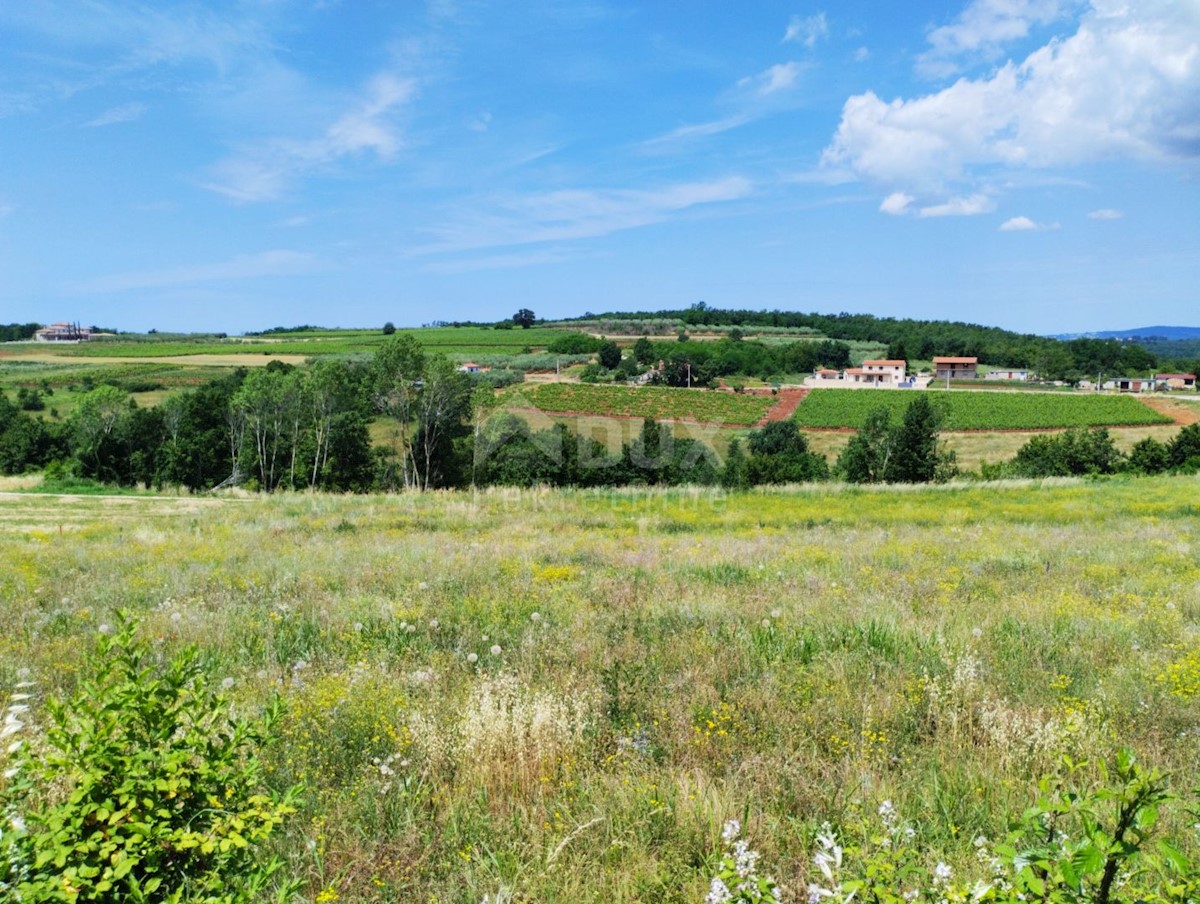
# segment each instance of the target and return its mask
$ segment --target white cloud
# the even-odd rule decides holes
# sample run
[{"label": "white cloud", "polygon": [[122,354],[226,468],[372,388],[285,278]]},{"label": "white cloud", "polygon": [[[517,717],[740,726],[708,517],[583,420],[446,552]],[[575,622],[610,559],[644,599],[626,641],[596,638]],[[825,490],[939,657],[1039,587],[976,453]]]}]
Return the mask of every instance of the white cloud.
[{"label": "white cloud", "polygon": [[1002,223],[999,228],[1000,231],[1035,231],[1041,228],[1038,224],[1029,218],[1024,216],[1018,216],[1009,219]]},{"label": "white cloud", "polygon": [[907,212],[911,204],[915,199],[910,195],[900,192],[894,192],[886,197],[880,205],[879,211],[893,215],[901,215]]},{"label": "white cloud", "polygon": [[829,28],[825,12],[821,12],[807,17],[793,16],[788,24],[783,41],[798,43],[810,49],[814,47],[818,41],[828,36]]},{"label": "white cloud", "polygon": [[753,188],[751,181],[741,177],[729,177],[713,181],[682,183],[649,190],[560,190],[492,200],[488,212],[470,211],[435,231],[436,240],[427,245],[409,250],[415,255],[590,238],[661,222],[690,208],[738,200],[749,195]]},{"label": "white cloud", "polygon": [[413,82],[384,73],[371,80],[362,97],[354,101],[348,110],[332,122],[319,137],[305,139],[275,139],[252,146],[218,164],[207,187],[236,201],[248,202],[270,200],[281,196],[295,179],[333,165],[344,158],[368,153],[383,161],[391,159],[402,145],[397,128],[388,116],[394,109],[408,101],[414,94]]},{"label": "white cloud", "polygon": [[867,61],[871,55],[869,48],[865,46],[859,46],[854,52],[853,57],[854,61],[859,63]]},{"label": "white cloud", "polygon": [[1062,18],[1077,5],[1077,0],[972,0],[952,24],[932,29],[927,37],[932,48],[918,59],[918,69],[927,75],[942,76],[958,71],[957,58],[969,55],[981,55],[987,59],[995,59],[1004,45],[1027,37],[1032,26],[1049,24]]},{"label": "white cloud", "polygon": [[1097,220],[1115,220],[1120,219],[1125,215],[1121,211],[1109,208],[1105,208],[1091,211],[1087,214],[1089,218]]},{"label": "white cloud", "polygon": [[288,250],[272,250],[254,254],[237,256],[225,261],[172,268],[114,274],[99,277],[71,286],[74,292],[86,294],[119,292],[152,288],[156,289],[208,282],[276,276],[302,275],[320,269],[320,264],[309,254]]},{"label": "white cloud", "polygon": [[978,184],[979,170],[990,168],[1047,168],[1111,158],[1200,159],[1200,4],[1149,0],[1125,7],[1117,0],[1092,0],[1093,5],[1071,37],[1050,42],[1018,64],[1009,62],[984,79],[962,79],[944,90],[910,100],[884,101],[871,91],[847,99],[838,129],[823,157],[824,165],[849,169],[890,189],[945,196],[954,184]]},{"label": "white cloud", "polygon": [[990,212],[995,209],[995,202],[989,195],[981,193],[968,196],[954,197],[943,203],[921,207],[918,212],[918,216],[924,218],[951,216],[973,216]]},{"label": "white cloud", "polygon": [[741,114],[708,122],[678,127],[669,132],[643,142],[642,147],[646,149],[652,149],[658,146],[698,138],[706,137],[722,133],[739,127],[751,121],[751,116]]},{"label": "white cloud", "polygon": [[86,127],[99,127],[135,121],[141,118],[146,110],[146,106],[139,102],[132,102],[106,110],[85,124]]},{"label": "white cloud", "polygon": [[794,84],[802,68],[798,62],[788,62],[788,63],[773,65],[759,74],[741,79],[738,83],[738,87],[751,89],[760,96],[765,96],[790,87]]}]

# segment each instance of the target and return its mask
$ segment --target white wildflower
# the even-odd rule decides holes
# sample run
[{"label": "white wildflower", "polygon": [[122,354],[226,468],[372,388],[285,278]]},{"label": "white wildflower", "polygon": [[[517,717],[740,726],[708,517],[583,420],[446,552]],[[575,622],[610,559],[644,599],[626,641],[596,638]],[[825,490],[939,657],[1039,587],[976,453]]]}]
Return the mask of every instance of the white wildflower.
[{"label": "white wildflower", "polygon": [[355,622],[353,625],[354,632],[359,633],[363,632],[364,626],[362,622]]},{"label": "white wildflower", "polygon": [[723,881],[719,878],[712,878],[709,892],[705,900],[707,904],[726,904],[733,899],[730,891]]},{"label": "white wildflower", "polygon": [[782,610],[778,608],[773,608],[770,613],[771,618],[778,619],[782,617]]},{"label": "white wildflower", "polygon": [[536,611],[533,611],[530,616],[531,621],[535,622],[535,623],[540,621],[542,617],[540,613]]},{"label": "white wildflower", "polygon": [[722,832],[722,839],[727,843],[731,843],[739,836],[741,827],[739,821],[735,819],[730,819],[724,824]]},{"label": "white wildflower", "polygon": [[934,885],[944,885],[949,881],[953,874],[952,868],[946,863],[939,861],[934,868]]},{"label": "white wildflower", "polygon": [[467,660],[469,663],[474,664],[478,661],[478,656],[476,653],[472,652],[467,655]]},{"label": "white wildflower", "polygon": [[878,808],[878,814],[886,827],[890,828],[895,824],[897,816],[895,808],[891,800],[887,799],[882,802]]},{"label": "white wildflower", "polygon": [[407,633],[415,633],[417,629],[415,624],[408,624],[405,629]]},{"label": "white wildflower", "polygon": [[490,646],[490,652],[492,656],[499,656],[502,652],[502,648],[497,644]]},{"label": "white wildflower", "polygon": [[753,872],[760,855],[749,848],[749,842],[745,839],[735,842],[734,849],[735,867],[739,876],[744,879],[750,876]]},{"label": "white wildflower", "polygon": [[111,626],[106,623],[101,623],[97,629],[100,634],[106,635],[110,635],[113,630]]},{"label": "white wildflower", "polygon": [[424,591],[428,589],[429,585],[426,581],[421,581],[418,586],[420,590]]},{"label": "white wildflower", "polygon": [[429,625],[430,630],[436,630],[440,627],[440,623],[438,619],[435,618],[430,620]]},{"label": "white wildflower", "polygon": [[234,687],[235,681],[232,677],[225,677],[221,682],[221,689],[228,691]]}]

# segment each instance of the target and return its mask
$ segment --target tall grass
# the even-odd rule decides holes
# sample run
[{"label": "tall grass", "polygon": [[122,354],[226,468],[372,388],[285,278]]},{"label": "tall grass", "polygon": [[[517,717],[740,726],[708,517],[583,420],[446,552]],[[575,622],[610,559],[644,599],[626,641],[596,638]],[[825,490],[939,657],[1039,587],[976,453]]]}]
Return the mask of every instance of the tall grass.
[{"label": "tall grass", "polygon": [[[702,901],[722,855],[721,826],[736,817],[791,901],[799,898],[812,875],[811,844],[823,821],[847,826],[888,800],[917,823],[916,845],[963,877],[976,868],[972,838],[1001,836],[1009,818],[1031,804],[1035,776],[1056,769],[1062,755],[1095,760],[1127,744],[1186,789],[1200,768],[1200,555],[1200,482],[1191,477],[1133,481],[1024,483],[898,490],[827,487],[730,495],[715,491],[507,491],[351,498],[282,494],[266,500],[5,498],[0,516],[0,697],[27,674],[45,694],[67,690],[89,672],[80,644],[123,605],[142,615],[144,635],[164,654],[195,643],[215,681],[229,678],[236,705],[252,705],[278,690],[286,704],[281,740],[268,755],[274,783],[306,782],[305,808],[278,849],[314,899],[477,902],[486,895],[536,902]],[[1169,812],[1166,829],[1184,828]]]}]

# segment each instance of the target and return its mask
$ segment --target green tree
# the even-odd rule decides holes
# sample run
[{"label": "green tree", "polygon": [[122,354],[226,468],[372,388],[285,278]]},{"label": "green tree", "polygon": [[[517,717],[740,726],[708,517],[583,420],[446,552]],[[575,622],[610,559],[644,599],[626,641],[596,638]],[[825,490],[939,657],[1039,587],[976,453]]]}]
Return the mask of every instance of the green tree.
[{"label": "green tree", "polygon": [[521,308],[515,313],[512,318],[513,323],[519,326],[523,329],[529,329],[536,321],[536,317],[533,311],[525,308]]},{"label": "green tree", "polygon": [[1169,443],[1170,462],[1172,467],[1191,470],[1200,469],[1200,424],[1192,424],[1183,427]]},{"label": "green tree", "polygon": [[1171,465],[1170,447],[1150,437],[1146,437],[1134,445],[1128,456],[1128,465],[1130,469],[1143,474],[1154,474],[1161,473],[1169,469]]},{"label": "green tree", "polygon": [[130,399],[126,392],[114,386],[105,384],[93,389],[82,398],[68,420],[68,427],[73,454],[84,467],[86,475],[101,480],[112,480],[116,473],[114,459],[114,439],[122,425],[131,416]]},{"label": "green tree", "polygon": [[826,478],[828,474],[828,467],[823,457],[810,452],[805,438],[794,421],[789,419],[772,422],[750,434],[747,443],[750,454],[748,477],[753,484],[775,484],[809,482]]},{"label": "green tree", "polygon": [[648,338],[642,336],[635,342],[632,351],[635,362],[644,365],[652,364],[655,360],[655,354],[653,345]]},{"label": "green tree", "polygon": [[395,325],[391,321],[387,321],[383,326],[382,331],[383,335],[388,336],[393,335],[396,331]]},{"label": "green tree", "polygon": [[622,358],[622,354],[620,349],[616,343],[612,341],[605,341],[601,345],[598,351],[598,359],[601,366],[609,370],[614,370],[620,365]]},{"label": "green tree", "polygon": [[745,490],[751,486],[749,463],[740,439],[736,438],[731,441],[721,474],[721,484],[725,489],[733,491]]},{"label": "green tree", "polygon": [[892,428],[889,409],[880,407],[868,412],[863,426],[851,439],[838,458],[836,466],[837,473],[845,480],[852,483],[875,483],[884,480],[891,454],[892,440]]},{"label": "green tree", "polygon": [[895,430],[891,439],[891,451],[883,471],[883,479],[888,482],[909,483],[924,483],[933,481],[938,474],[939,466],[938,439],[942,416],[926,395],[918,395],[907,406],[901,423]]},{"label": "green tree", "polygon": [[372,400],[376,410],[392,421],[391,443],[393,457],[399,463],[401,483],[406,487],[417,486],[417,473],[413,451],[412,438],[417,403],[424,381],[426,362],[424,351],[411,334],[396,334],[386,339],[376,352],[371,365]]}]

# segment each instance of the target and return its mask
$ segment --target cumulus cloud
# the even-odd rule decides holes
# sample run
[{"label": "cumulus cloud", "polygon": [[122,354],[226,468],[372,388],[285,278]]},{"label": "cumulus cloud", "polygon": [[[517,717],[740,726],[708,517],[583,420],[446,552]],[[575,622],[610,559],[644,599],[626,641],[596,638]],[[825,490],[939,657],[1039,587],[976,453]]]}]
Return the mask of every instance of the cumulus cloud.
[{"label": "cumulus cloud", "polygon": [[788,24],[783,41],[797,43],[811,49],[821,40],[828,36],[829,30],[826,14],[822,12],[807,17],[793,16]]},{"label": "cumulus cloud", "polygon": [[981,55],[989,59],[997,56],[1005,44],[1028,37],[1032,26],[1049,24],[1061,19],[1078,5],[1074,0],[972,0],[953,23],[932,29],[927,37],[931,48],[918,59],[918,70],[933,76],[943,76],[958,70],[958,60],[967,55]]},{"label": "cumulus cloud", "polygon": [[880,205],[879,211],[893,215],[900,215],[906,213],[914,200],[913,196],[900,192],[896,192],[887,196]]},{"label": "cumulus cloud", "polygon": [[1097,220],[1115,220],[1120,219],[1125,215],[1120,210],[1108,208],[1094,210],[1088,213],[1089,218]]},{"label": "cumulus cloud", "polygon": [[269,200],[282,195],[295,179],[333,165],[343,158],[372,153],[379,160],[390,160],[401,147],[397,126],[391,121],[390,114],[414,95],[414,82],[383,73],[372,79],[362,94],[318,136],[305,139],[277,139],[252,146],[218,164],[207,187],[234,200],[246,202]]},{"label": "cumulus cloud", "polygon": [[1009,62],[984,79],[961,79],[942,91],[908,100],[885,101],[871,91],[848,98],[834,139],[822,156],[824,165],[850,170],[889,189],[944,196],[957,184],[976,184],[989,168],[1046,168],[1113,158],[1161,160],[1200,159],[1200,4],[1153,0],[1126,5],[1116,0],[1094,0],[1074,34],[1041,47],[1019,63]]},{"label": "cumulus cloud", "polygon": [[1039,228],[1038,224],[1029,218],[1024,216],[1018,216],[1009,219],[1002,223],[999,228],[1000,231],[1035,231]]}]

